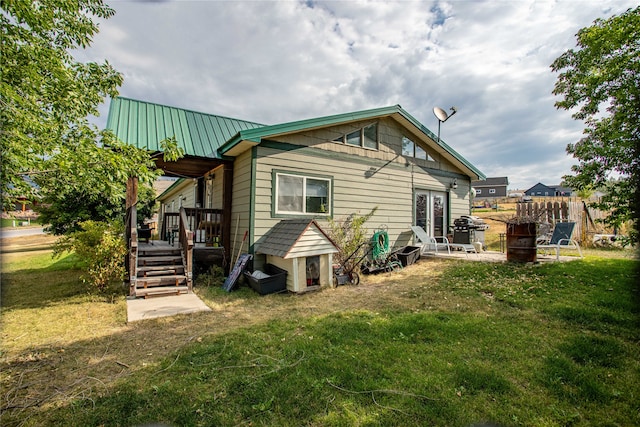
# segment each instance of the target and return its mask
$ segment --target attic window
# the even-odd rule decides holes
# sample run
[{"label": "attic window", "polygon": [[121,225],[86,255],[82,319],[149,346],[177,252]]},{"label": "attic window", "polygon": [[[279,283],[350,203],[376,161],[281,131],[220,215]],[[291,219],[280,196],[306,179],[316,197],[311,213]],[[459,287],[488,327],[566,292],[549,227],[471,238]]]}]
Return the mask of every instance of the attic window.
[{"label": "attic window", "polygon": [[343,135],[333,140],[334,142],[343,143],[348,145],[357,146],[369,149],[378,150],[378,145],[377,124],[372,124],[345,135]]},{"label": "attic window", "polygon": [[402,155],[405,156],[412,157],[423,160],[434,161],[434,159],[421,147],[415,143],[410,139],[406,137],[402,137]]},{"label": "attic window", "polygon": [[275,214],[310,214],[329,215],[330,211],[331,189],[331,179],[322,177],[314,177],[299,175],[280,173],[276,173],[275,197],[274,198],[276,204],[275,209]]}]

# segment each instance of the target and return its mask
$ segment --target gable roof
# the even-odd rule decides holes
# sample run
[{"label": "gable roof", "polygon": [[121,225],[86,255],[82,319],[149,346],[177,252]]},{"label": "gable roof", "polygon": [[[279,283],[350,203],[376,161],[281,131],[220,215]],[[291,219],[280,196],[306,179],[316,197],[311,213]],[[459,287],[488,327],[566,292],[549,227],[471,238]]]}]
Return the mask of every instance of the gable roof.
[{"label": "gable roof", "polygon": [[476,187],[491,186],[497,186],[508,185],[508,177],[488,177],[484,180],[472,181],[472,186]]},{"label": "gable roof", "polygon": [[123,142],[152,151],[161,151],[159,142],[174,135],[187,156],[217,159],[222,159],[226,156],[236,156],[251,147],[257,145],[263,140],[314,129],[368,119],[390,117],[417,135],[433,149],[473,179],[486,179],[485,175],[447,144],[398,105],[289,122],[275,125],[262,125],[258,123],[203,113],[121,97],[112,99],[106,126]]},{"label": "gable roof", "polygon": [[429,142],[436,151],[464,171],[468,176],[478,179],[485,179],[485,175],[463,157],[407,112],[399,105],[392,106],[309,119],[262,127],[242,130],[219,148],[219,152],[224,155],[234,156],[239,154],[252,146],[258,145],[262,140],[299,132],[305,130],[309,130],[367,119],[387,117],[391,117],[406,127],[413,130],[417,134],[423,136],[424,140]]},{"label": "gable roof", "polygon": [[168,106],[121,97],[117,97],[111,100],[106,128],[112,131],[122,141],[136,147],[153,151],[162,151],[159,142],[174,135],[186,155],[219,159],[218,148],[225,142],[240,131],[263,126],[257,123],[215,115],[202,113]]},{"label": "gable roof", "polygon": [[[314,241],[315,254],[328,253],[336,253],[338,250],[335,244],[327,234],[321,229],[316,221],[312,219],[286,219],[281,221],[271,228],[260,242],[256,244],[256,253],[260,253],[285,258],[291,257],[293,250],[306,234],[314,233],[315,237],[311,237]],[[318,236],[324,240],[325,245],[317,245]]]}]

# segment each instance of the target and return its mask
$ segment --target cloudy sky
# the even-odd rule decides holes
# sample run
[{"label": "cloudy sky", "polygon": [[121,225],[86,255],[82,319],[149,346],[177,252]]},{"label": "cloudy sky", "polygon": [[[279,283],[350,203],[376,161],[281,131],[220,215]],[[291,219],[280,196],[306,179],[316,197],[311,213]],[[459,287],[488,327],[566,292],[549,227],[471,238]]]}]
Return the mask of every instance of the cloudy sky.
[{"label": "cloudy sky", "polygon": [[[436,133],[439,121],[433,116],[432,107],[457,107],[458,113],[441,126],[441,138],[488,176],[508,176],[511,189],[527,189],[538,182],[557,185],[575,161],[564,152],[567,144],[579,140],[584,124],[573,120],[569,112],[554,109],[552,90],[557,77],[549,68],[555,58],[576,45],[575,33],[598,18],[606,18],[636,6],[636,1],[619,0],[563,1],[234,1],[143,1],[139,2],[106,0],[117,12],[113,18],[100,22],[100,31],[90,49],[76,54],[80,61],[107,60],[125,75],[120,92],[122,96],[267,124],[272,124],[398,104]],[[96,122],[103,127],[109,107],[105,103]]]}]

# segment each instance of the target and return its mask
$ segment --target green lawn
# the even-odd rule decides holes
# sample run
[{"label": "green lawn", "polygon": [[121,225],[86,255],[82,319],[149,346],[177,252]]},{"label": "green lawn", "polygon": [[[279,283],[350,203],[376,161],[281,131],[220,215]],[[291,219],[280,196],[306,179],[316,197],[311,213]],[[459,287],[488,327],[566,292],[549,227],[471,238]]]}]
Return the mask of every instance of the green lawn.
[{"label": "green lawn", "polygon": [[[459,261],[425,260],[399,273],[369,277],[358,287],[344,287],[301,296],[273,295],[261,298],[246,288],[229,295],[216,288],[198,290],[199,295],[214,309],[212,313],[139,323],[125,331],[114,319],[112,329],[90,353],[99,356],[108,341],[102,357],[121,367],[109,377],[85,368],[82,347],[72,356],[73,342],[66,343],[65,361],[52,364],[58,369],[81,369],[84,388],[64,389],[69,397],[26,409],[4,408],[2,425],[18,425],[28,415],[25,425],[137,425],[158,422],[176,426],[207,425],[347,426],[390,425],[467,426],[485,421],[505,426],[640,426],[640,349],[637,262],[628,257],[588,256],[582,261],[536,265],[493,264]],[[9,348],[3,362],[14,371],[3,379],[3,396],[12,395],[20,371],[34,367],[17,359],[35,348]],[[14,305],[3,297],[3,315],[11,319],[25,303]],[[158,355],[158,345],[146,342],[169,340],[180,335],[179,343]],[[10,282],[35,271],[12,268]],[[4,330],[5,337],[19,333]],[[126,350],[138,346],[137,354]],[[145,363],[132,363],[136,356]],[[65,265],[74,267],[72,258]]]}]

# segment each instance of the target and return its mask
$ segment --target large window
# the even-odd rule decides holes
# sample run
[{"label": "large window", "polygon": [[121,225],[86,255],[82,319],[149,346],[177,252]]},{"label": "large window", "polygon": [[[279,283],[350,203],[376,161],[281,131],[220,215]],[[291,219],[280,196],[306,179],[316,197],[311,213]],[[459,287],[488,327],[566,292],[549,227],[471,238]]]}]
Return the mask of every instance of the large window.
[{"label": "large window", "polygon": [[421,147],[413,141],[406,137],[402,137],[402,155],[408,157],[413,157],[419,159],[433,161],[433,158]]},{"label": "large window", "polygon": [[330,215],[331,185],[331,179],[320,177],[314,177],[284,173],[276,173],[275,186],[275,213],[280,214],[311,214]]},{"label": "large window", "polygon": [[378,150],[378,145],[377,124],[372,124],[370,125],[345,135],[343,135],[335,139],[334,142],[345,143],[349,145],[357,146],[375,150]]}]

